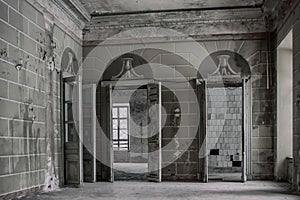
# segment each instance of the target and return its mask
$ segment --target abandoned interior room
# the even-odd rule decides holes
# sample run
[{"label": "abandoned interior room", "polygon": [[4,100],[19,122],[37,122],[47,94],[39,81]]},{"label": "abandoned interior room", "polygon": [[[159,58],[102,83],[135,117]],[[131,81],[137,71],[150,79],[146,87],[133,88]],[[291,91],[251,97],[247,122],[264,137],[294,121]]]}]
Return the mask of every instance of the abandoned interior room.
[{"label": "abandoned interior room", "polygon": [[114,0],[0,0],[0,199],[230,199],[299,199],[300,185],[300,0],[294,0]]}]

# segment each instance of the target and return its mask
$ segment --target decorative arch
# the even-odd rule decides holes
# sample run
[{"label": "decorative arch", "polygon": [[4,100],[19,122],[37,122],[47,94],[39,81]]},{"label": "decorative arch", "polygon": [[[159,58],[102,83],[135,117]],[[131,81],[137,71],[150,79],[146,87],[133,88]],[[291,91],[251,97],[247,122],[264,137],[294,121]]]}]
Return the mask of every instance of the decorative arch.
[{"label": "decorative arch", "polygon": [[64,51],[62,55],[61,62],[61,69],[64,74],[66,74],[73,75],[73,76],[77,75],[79,68],[79,66],[78,61],[74,52],[71,48],[67,47]]},{"label": "decorative arch", "polygon": [[243,78],[249,78],[251,75],[251,70],[249,65],[247,61],[244,57],[237,53],[232,51],[226,50],[221,50],[212,53],[204,59],[202,63],[200,65],[199,69],[202,69],[202,73],[203,71],[206,78],[211,75],[218,75],[222,76],[227,75],[240,75],[242,79]]},{"label": "decorative arch", "polygon": [[132,67],[136,76],[141,76],[144,78],[153,78],[153,74],[151,68],[147,67],[148,62],[141,56],[133,53],[126,53],[111,61],[105,70],[102,77],[101,76],[101,81],[108,81],[116,79],[118,79],[117,76],[122,76],[123,74],[124,76],[127,71],[123,69],[125,59],[130,59]]}]

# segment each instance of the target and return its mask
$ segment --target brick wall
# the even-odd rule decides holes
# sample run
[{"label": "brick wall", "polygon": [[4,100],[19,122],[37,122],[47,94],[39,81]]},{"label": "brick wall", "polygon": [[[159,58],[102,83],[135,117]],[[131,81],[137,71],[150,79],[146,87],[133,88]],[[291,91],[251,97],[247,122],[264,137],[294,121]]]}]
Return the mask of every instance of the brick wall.
[{"label": "brick wall", "polygon": [[[0,0],[0,49],[1,53],[0,62],[0,128],[0,196],[6,194],[32,189],[44,185],[46,163],[46,138],[45,127],[47,122],[45,121],[46,95],[46,77],[49,73],[42,58],[42,51],[45,47],[45,24],[43,14],[37,10],[25,0]],[[59,75],[54,73],[53,87],[54,119],[56,125],[55,136],[55,152],[57,156],[55,166],[59,168],[61,135],[59,126],[60,122],[60,106]],[[59,69],[61,51],[67,46],[75,48],[76,52],[80,53],[80,45],[78,44],[57,27],[55,27],[54,34],[55,41],[58,45],[56,52],[56,58],[57,66]],[[22,58],[24,66],[20,71],[15,70],[15,66],[19,61]]]},{"label": "brick wall", "polygon": [[208,140],[207,145],[208,152],[210,152],[209,159],[209,173],[224,172],[241,172],[242,150],[242,118],[243,114],[242,107],[242,90],[241,86],[236,88],[208,88],[207,118],[207,136]]}]

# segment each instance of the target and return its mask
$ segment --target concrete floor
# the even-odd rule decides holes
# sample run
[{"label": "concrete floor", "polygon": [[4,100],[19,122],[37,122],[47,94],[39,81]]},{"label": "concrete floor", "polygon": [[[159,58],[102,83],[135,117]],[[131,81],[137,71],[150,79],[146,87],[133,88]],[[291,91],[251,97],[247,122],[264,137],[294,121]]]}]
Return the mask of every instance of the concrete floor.
[{"label": "concrete floor", "polygon": [[284,199],[299,200],[300,196],[297,196],[290,193],[287,184],[271,182],[253,181],[245,183],[215,182],[205,183],[195,183],[173,182],[152,183],[150,182],[129,182],[119,181],[121,182],[109,183],[104,183],[84,184],[84,186],[80,188],[65,188],[60,191],[21,198],[21,199],[44,200],[65,199],[63,200],[86,200],[95,199],[116,200],[147,199],[151,200],[156,199],[163,200],[168,199],[172,200],[181,199],[194,200],[194,199],[217,200],[245,200],[282,200]]}]

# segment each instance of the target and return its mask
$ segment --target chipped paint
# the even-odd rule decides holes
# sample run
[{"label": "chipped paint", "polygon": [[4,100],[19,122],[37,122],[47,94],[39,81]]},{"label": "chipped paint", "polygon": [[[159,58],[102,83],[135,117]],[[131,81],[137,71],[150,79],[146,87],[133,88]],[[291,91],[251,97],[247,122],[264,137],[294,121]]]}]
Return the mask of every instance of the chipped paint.
[{"label": "chipped paint", "polygon": [[178,138],[176,134],[174,137],[174,141],[176,145],[175,147],[176,151],[174,154],[174,157],[178,158],[181,154],[181,151],[179,150],[180,144],[178,140]]},{"label": "chipped paint", "polygon": [[49,19],[45,18],[46,35],[45,46],[45,60],[46,58],[45,66],[48,73],[46,77],[46,83],[45,87],[47,103],[46,101],[46,141],[47,163],[47,167],[45,175],[45,182],[44,191],[48,192],[49,191],[57,190],[59,188],[59,184],[58,173],[55,168],[55,155],[54,144],[55,128],[53,116],[54,109],[53,107],[54,103],[54,99],[53,90],[54,89],[53,70],[52,71],[54,60],[54,53],[52,44],[53,38],[53,32],[54,24]]}]

